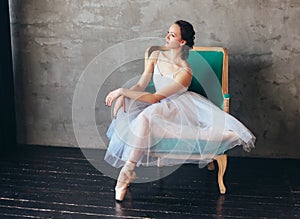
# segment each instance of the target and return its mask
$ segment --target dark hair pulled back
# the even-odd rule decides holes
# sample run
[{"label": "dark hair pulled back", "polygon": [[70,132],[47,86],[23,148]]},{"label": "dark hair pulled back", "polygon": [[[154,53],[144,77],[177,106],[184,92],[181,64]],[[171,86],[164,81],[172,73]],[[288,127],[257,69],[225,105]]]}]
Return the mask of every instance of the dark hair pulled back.
[{"label": "dark hair pulled back", "polygon": [[181,38],[186,41],[186,43],[184,47],[183,45],[182,51],[182,55],[181,55],[183,59],[187,59],[189,54],[189,50],[193,48],[194,45],[195,33],[193,26],[188,22],[183,20],[179,20],[174,23],[177,24],[180,28],[181,34]]}]

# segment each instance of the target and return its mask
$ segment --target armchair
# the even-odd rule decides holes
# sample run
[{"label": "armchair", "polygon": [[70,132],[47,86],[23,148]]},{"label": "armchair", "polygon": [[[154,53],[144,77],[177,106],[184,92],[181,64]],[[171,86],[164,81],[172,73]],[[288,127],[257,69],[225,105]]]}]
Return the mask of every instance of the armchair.
[{"label": "armchair", "polygon": [[[229,102],[230,96],[228,93],[228,53],[226,48],[218,47],[194,47],[189,56],[188,61],[193,71],[193,78],[189,90],[200,94],[206,97],[217,106],[226,112],[229,112]],[[169,146],[172,139],[166,139],[166,141],[170,141],[167,144],[159,143],[151,147],[151,156],[157,157],[157,165],[160,167],[164,165],[164,159],[175,159],[196,160],[207,159],[206,155],[199,155],[199,152],[187,154],[181,153],[176,150],[176,153],[165,153],[170,150]],[[227,156],[223,151],[219,151],[214,155],[209,155],[207,156],[218,163],[218,180],[219,190],[221,194],[226,194],[226,188],[223,180],[227,165]],[[148,56],[155,50],[162,49],[164,48],[155,46],[147,49],[145,56],[146,57],[145,64]],[[208,169],[213,170],[215,169],[213,161],[208,162]],[[149,90],[153,89],[150,85],[147,89]],[[184,144],[181,150],[184,151]],[[212,84],[216,86],[211,87]]]}]

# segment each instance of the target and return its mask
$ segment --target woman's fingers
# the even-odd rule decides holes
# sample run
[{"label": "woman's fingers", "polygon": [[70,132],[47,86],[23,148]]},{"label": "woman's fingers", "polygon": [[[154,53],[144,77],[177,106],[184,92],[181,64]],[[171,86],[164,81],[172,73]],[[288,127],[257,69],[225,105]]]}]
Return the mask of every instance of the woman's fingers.
[{"label": "woman's fingers", "polygon": [[126,112],[125,105],[125,98],[123,97],[121,97],[117,99],[115,104],[113,114],[113,115],[115,119],[121,107],[122,108],[123,106],[123,111]]},{"label": "woman's fingers", "polygon": [[114,100],[120,96],[120,89],[117,89],[113,91],[108,94],[106,98],[105,102],[107,106],[111,106]]},{"label": "woman's fingers", "polygon": [[123,111],[126,112],[126,105],[125,98],[122,98],[122,101]]},{"label": "woman's fingers", "polygon": [[106,97],[105,102],[106,106],[111,106],[111,105],[110,102],[111,104],[110,98],[111,100],[110,94],[110,92]]},{"label": "woman's fingers", "polygon": [[118,103],[117,101],[114,107],[113,116],[116,117],[118,112],[121,107],[120,103],[119,105]]},{"label": "woman's fingers", "polygon": [[105,103],[107,106],[111,106],[113,101],[114,101],[115,98],[114,97],[112,92],[110,92],[107,96],[105,102]]}]

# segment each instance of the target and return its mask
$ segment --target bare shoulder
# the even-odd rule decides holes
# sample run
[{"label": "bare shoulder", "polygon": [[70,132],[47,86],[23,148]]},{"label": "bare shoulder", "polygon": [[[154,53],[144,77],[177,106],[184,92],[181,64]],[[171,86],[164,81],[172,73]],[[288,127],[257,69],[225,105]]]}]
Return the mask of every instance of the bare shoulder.
[{"label": "bare shoulder", "polygon": [[186,61],[188,60],[182,60],[182,62],[180,63],[182,67],[183,70],[187,73],[192,74],[192,69],[188,62]]},{"label": "bare shoulder", "polygon": [[147,48],[145,52],[145,57],[149,58],[152,54],[153,55],[158,54],[161,48],[160,46],[151,46]]},{"label": "bare shoulder", "polygon": [[160,52],[160,50],[157,50],[153,51],[150,55],[150,57],[155,58],[157,58]]},{"label": "bare shoulder", "polygon": [[175,76],[175,80],[184,86],[184,87],[188,87],[190,85],[192,78],[192,70],[189,64],[186,60],[182,60],[181,64],[180,62],[181,68],[181,69]]},{"label": "bare shoulder", "polygon": [[148,59],[151,63],[155,63],[157,59],[159,54],[159,50],[157,50],[153,51],[150,55],[149,53]]}]

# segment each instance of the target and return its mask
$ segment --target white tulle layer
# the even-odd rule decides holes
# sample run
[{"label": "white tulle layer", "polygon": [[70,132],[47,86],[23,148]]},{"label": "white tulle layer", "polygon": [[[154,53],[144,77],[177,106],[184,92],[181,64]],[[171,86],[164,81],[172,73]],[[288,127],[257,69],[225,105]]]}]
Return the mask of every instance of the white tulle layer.
[{"label": "white tulle layer", "polygon": [[[177,94],[162,101],[151,105],[137,101],[127,100],[127,111],[125,114],[121,108],[117,116],[112,122],[107,132],[110,142],[106,153],[105,160],[114,167],[121,167],[129,159],[136,162],[139,165],[157,165],[157,157],[152,156],[155,151],[166,155],[163,159],[163,165],[174,165],[183,163],[210,162],[214,156],[223,154],[226,151],[241,144],[246,152],[254,147],[255,137],[241,122],[229,114],[223,111],[202,96],[193,92],[188,91],[181,94]],[[132,151],[138,152],[136,157],[131,155]],[[178,155],[182,155],[181,157],[177,159]],[[168,155],[177,155],[175,156],[167,156]]]}]

